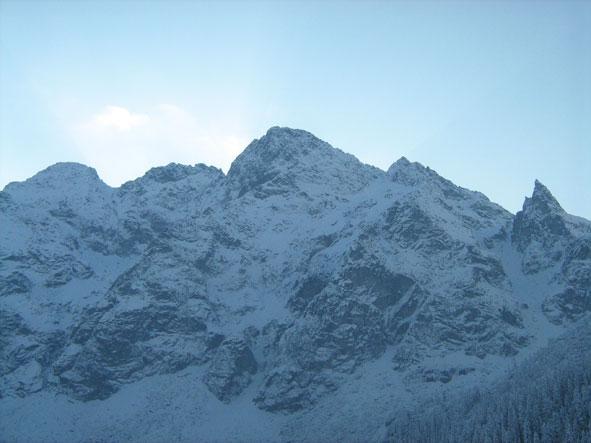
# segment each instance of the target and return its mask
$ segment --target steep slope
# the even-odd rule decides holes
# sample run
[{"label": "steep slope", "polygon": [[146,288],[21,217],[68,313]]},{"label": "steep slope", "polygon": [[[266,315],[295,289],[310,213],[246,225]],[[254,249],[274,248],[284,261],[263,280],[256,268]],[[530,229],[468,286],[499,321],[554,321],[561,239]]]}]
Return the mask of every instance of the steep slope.
[{"label": "steep slope", "polygon": [[400,442],[472,442],[493,441],[586,442],[591,440],[591,358],[591,323],[586,318],[565,334],[555,340],[518,366],[514,367],[491,386],[479,387],[449,396],[430,400],[421,404],[418,409],[394,417],[389,425],[386,440]]},{"label": "steep slope", "polygon": [[562,323],[565,319],[574,320],[591,310],[591,226],[587,220],[567,214],[544,185],[536,181],[533,195],[525,201],[523,208],[515,217],[512,234],[512,241],[518,251],[522,253],[521,267],[525,275],[546,275],[546,283],[553,292],[546,294],[543,306],[544,312],[553,323]]},{"label": "steep slope", "polygon": [[[235,413],[238,407],[267,427],[269,439],[318,440],[318,435],[339,436],[338,428],[365,440],[362,414],[357,410],[335,407],[353,401],[372,409],[375,430],[386,421],[397,398],[409,401],[434,389],[453,389],[492,379],[515,359],[523,358],[591,310],[591,223],[565,213],[546,188],[537,181],[533,195],[515,217],[479,193],[460,188],[428,168],[401,158],[385,172],[364,164],[302,130],[272,127],[263,138],[253,141],[234,162],[227,175],[212,167],[171,164],[150,170],[145,175],[114,190],[101,182],[94,170],[75,164],[58,164],[21,183],[10,184],[0,194],[0,375],[0,407],[13,422],[0,424],[18,440],[20,414],[32,414],[33,403],[60,405],[67,417],[91,417],[95,409],[105,411],[136,393],[141,385],[180,408],[199,403],[200,418],[179,414],[179,420],[203,438],[240,439],[241,425],[235,424],[233,434],[204,425]],[[149,414],[128,416],[118,429],[135,429]],[[197,399],[174,388],[188,376]],[[62,432],[36,422],[37,432]],[[101,439],[110,434],[106,427],[94,429]]]}]

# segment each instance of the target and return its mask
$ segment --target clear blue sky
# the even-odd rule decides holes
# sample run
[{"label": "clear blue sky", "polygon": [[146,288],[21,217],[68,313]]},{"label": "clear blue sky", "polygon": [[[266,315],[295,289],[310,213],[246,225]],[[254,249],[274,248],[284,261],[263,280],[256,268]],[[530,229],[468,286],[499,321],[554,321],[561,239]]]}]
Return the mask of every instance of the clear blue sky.
[{"label": "clear blue sky", "polygon": [[0,0],[0,187],[13,180],[21,180],[58,161],[78,161],[94,166],[105,181],[113,186],[142,174],[148,167],[171,162],[213,164],[225,170],[247,143],[275,125],[303,128],[364,161],[384,169],[402,155],[429,166],[461,186],[481,191],[514,213],[532,190],[535,177],[545,183],[568,211],[591,219],[591,2],[393,2],[211,3],[182,1],[64,2]]}]

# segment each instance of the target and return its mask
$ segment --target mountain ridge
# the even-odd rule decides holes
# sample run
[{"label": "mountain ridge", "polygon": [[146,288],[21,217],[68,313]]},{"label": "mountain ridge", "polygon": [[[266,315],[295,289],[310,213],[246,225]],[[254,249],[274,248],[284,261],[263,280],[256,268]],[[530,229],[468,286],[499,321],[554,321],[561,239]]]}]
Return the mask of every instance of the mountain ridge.
[{"label": "mountain ridge", "polygon": [[[131,184],[150,178],[157,180],[159,175],[163,181],[175,181],[170,177],[166,180],[164,176],[168,174],[179,174],[181,170],[187,175],[192,175],[202,171],[218,172],[227,180],[235,174],[240,162],[234,164],[245,157],[252,157],[251,151],[255,150],[261,142],[266,146],[271,146],[276,155],[287,154],[290,159],[303,153],[295,149],[295,153],[281,148],[289,139],[313,140],[316,147],[320,146],[324,150],[333,154],[341,154],[372,170],[388,175],[394,180],[406,181],[408,185],[418,184],[419,177],[428,177],[448,183],[454,186],[459,187],[429,167],[417,162],[410,162],[405,155],[395,161],[385,170],[359,161],[356,157],[330,145],[316,137],[308,131],[286,127],[272,126],[261,139],[254,139],[233,161],[227,173],[214,166],[198,163],[191,165],[172,162],[165,165],[151,167],[144,175],[126,181],[120,185],[114,187],[105,183],[94,168],[79,162],[63,161],[51,165],[27,179],[7,183],[1,192],[8,192],[15,187],[19,187],[36,178],[45,178],[49,175],[62,180],[64,174],[70,178],[84,177],[98,178],[101,183],[112,189],[119,190],[123,188],[129,188]],[[547,200],[551,206],[564,212],[561,206],[548,189],[539,180],[535,178],[532,197],[525,197],[524,204],[533,201]],[[269,158],[263,158],[260,162],[268,163]],[[465,188],[461,188],[473,192],[480,192]],[[182,176],[177,176],[176,180],[186,177]],[[305,150],[303,154],[307,154],[309,150]],[[293,143],[288,146],[293,149]],[[231,174],[233,164],[235,169]],[[277,145],[279,140],[279,150]]]},{"label": "mountain ridge", "polygon": [[[0,192],[0,343],[0,406],[17,422],[0,424],[18,435],[20,415],[33,410],[32,402],[72,401],[76,411],[90,411],[85,405],[111,405],[139,386],[149,386],[157,397],[173,391],[151,385],[151,380],[167,380],[174,385],[189,376],[202,415],[188,427],[201,436],[198,425],[241,407],[267,425],[267,440],[287,439],[297,430],[308,441],[344,425],[359,440],[365,435],[359,409],[338,406],[350,402],[371,408],[376,428],[387,422],[396,411],[387,409],[399,396],[403,405],[432,390],[460,389],[497,377],[513,360],[527,357],[591,312],[591,222],[566,213],[540,182],[515,216],[478,192],[458,187],[429,168],[401,157],[386,172],[364,164],[304,131],[273,127],[238,156],[227,175],[215,167],[168,164],[114,189],[104,184],[92,168],[64,163]],[[228,435],[221,424],[216,430],[231,440],[239,440],[240,424]],[[187,408],[190,396],[174,401]]]}]

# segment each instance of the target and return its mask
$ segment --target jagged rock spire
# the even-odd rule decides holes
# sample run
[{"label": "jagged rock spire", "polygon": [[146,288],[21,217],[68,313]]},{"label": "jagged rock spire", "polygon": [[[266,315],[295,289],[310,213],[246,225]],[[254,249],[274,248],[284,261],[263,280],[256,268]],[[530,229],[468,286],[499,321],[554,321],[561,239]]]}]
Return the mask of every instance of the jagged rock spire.
[{"label": "jagged rock spire", "polygon": [[533,210],[543,212],[555,211],[564,212],[561,206],[545,185],[543,185],[540,181],[536,179],[532,196],[531,198],[526,198],[523,208],[524,211],[529,211]]},{"label": "jagged rock spire", "polygon": [[531,198],[526,197],[523,205],[523,209],[516,214],[513,226],[513,242],[522,250],[526,248],[532,241],[536,240],[547,243],[551,242],[550,237],[568,234],[568,230],[565,224],[564,219],[565,212],[546,186],[536,179]]}]

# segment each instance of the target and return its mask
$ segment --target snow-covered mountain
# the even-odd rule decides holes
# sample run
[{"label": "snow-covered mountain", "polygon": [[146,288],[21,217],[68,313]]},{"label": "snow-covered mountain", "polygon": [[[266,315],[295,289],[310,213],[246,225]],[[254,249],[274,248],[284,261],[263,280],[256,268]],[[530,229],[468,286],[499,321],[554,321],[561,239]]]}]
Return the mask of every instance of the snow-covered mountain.
[{"label": "snow-covered mountain", "polygon": [[171,164],[149,170],[145,175],[118,188],[107,187],[92,168],[72,163],[57,163],[24,182],[8,184],[0,194],[0,438],[9,441],[229,441],[364,441],[383,438],[386,423],[399,411],[436,392],[457,391],[492,381],[513,364],[541,348],[591,311],[591,221],[567,214],[540,182],[515,216],[481,194],[457,186],[428,168],[401,157],[386,172],[364,164],[302,130],[274,127],[237,157],[227,174],[213,167]]}]

